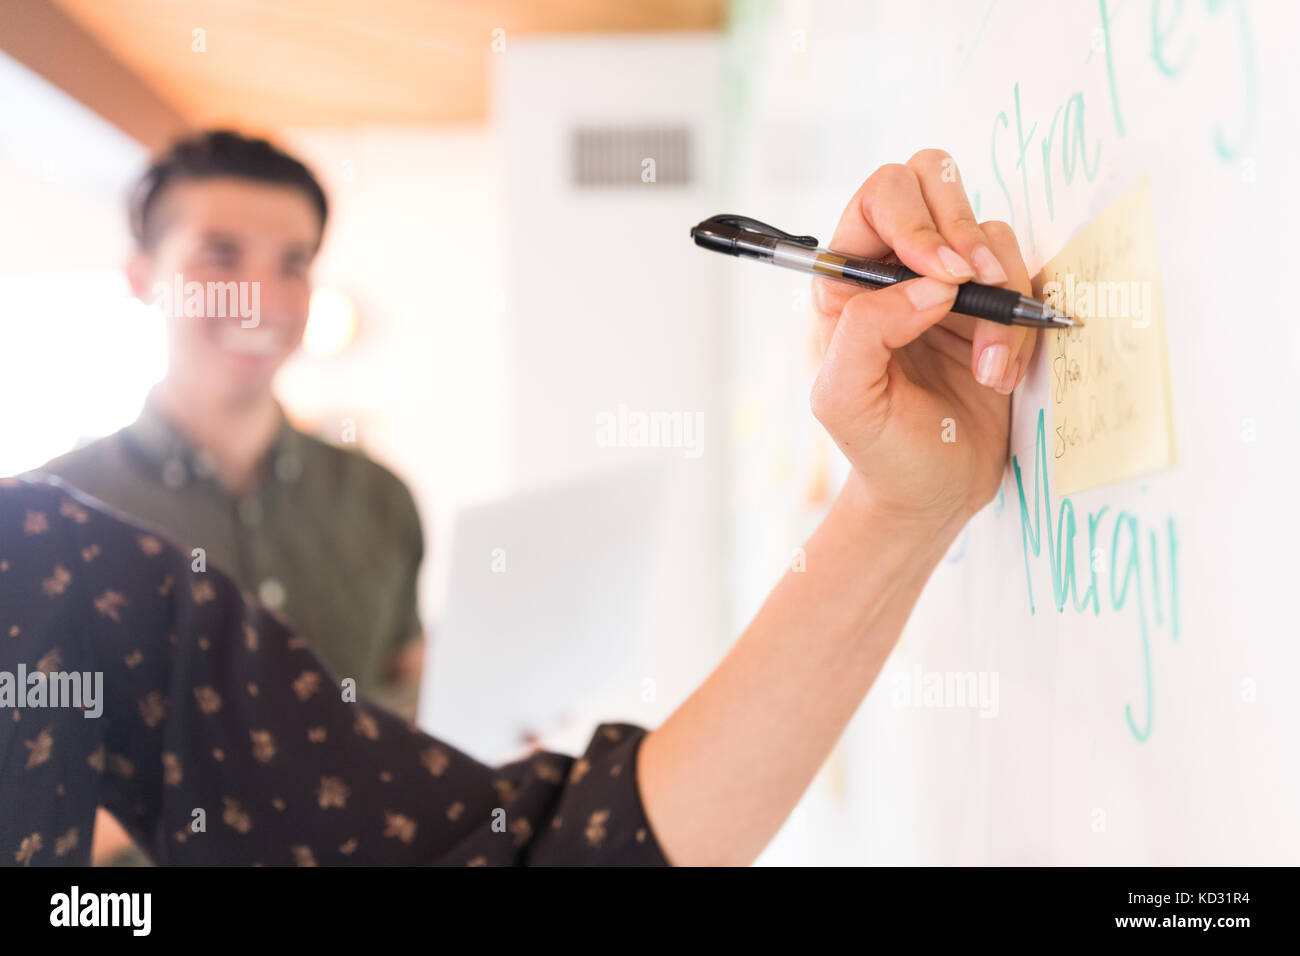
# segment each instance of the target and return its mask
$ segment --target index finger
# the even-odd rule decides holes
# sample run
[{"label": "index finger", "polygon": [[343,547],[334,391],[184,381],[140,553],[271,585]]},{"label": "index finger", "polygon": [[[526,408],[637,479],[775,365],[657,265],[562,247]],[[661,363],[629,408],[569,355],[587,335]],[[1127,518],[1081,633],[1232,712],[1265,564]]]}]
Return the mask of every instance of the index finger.
[{"label": "index finger", "polygon": [[[889,164],[875,171],[861,186],[844,210],[831,241],[831,248],[838,252],[870,258],[883,258],[892,251],[902,263],[918,274],[954,284],[973,278],[974,271],[969,262],[953,249],[937,227],[916,172],[906,165]],[[817,309],[823,344],[829,341],[834,325],[844,306],[858,292],[851,286],[831,280],[814,280],[813,299]]]}]

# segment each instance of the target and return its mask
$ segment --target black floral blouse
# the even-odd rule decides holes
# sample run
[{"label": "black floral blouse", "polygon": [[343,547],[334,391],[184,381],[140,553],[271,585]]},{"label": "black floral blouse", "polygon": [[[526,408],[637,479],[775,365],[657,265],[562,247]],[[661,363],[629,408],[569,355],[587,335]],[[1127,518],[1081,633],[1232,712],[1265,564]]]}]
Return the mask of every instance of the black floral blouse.
[{"label": "black floral blouse", "polygon": [[[187,555],[56,480],[0,481],[0,862],[9,865],[88,864],[95,807],[106,806],[159,864],[202,865],[667,865],[639,799],[635,757],[646,730],[623,722],[601,724],[581,759],[545,751],[498,768],[488,767],[364,700],[350,703],[308,645],[218,571],[193,572]],[[102,693],[93,694],[94,673],[102,673]],[[71,694],[79,680],[87,695],[78,701]]]}]

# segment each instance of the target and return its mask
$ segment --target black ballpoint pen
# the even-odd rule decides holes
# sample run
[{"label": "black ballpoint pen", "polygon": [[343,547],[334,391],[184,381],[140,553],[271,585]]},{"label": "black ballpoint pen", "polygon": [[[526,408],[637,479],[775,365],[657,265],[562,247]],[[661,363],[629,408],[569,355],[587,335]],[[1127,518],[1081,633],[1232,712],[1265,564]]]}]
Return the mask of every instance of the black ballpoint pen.
[{"label": "black ballpoint pen", "polygon": [[[842,279],[873,288],[889,286],[920,275],[904,266],[840,253],[819,246],[818,240],[811,236],[795,236],[753,219],[736,215],[716,215],[691,228],[690,233],[698,246],[718,252],[748,258],[831,278]],[[960,285],[952,311],[1002,324],[1048,329],[1062,329],[1083,324],[1054,308],[1051,304],[999,287],[967,282]]]}]

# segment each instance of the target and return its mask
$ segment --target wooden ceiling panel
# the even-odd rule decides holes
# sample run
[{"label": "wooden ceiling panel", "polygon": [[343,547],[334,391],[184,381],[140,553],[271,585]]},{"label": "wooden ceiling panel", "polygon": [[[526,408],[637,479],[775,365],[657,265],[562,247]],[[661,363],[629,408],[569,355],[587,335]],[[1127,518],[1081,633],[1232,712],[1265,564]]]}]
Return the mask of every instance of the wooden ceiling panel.
[{"label": "wooden ceiling panel", "polygon": [[[290,126],[366,123],[446,124],[484,122],[487,108],[487,69],[493,30],[503,28],[507,37],[559,32],[698,30],[720,29],[727,0],[111,0],[54,0],[56,5],[195,126],[234,123],[244,128],[270,130]],[[204,53],[193,50],[194,30],[203,30]]]}]

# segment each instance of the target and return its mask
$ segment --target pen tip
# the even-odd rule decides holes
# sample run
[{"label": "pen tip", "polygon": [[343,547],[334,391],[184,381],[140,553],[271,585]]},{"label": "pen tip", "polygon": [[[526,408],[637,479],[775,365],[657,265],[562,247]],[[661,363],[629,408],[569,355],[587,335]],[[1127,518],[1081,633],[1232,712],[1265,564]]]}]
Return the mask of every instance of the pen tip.
[{"label": "pen tip", "polygon": [[1042,305],[1045,318],[1052,323],[1061,327],[1067,328],[1072,327],[1083,327],[1083,321],[1069,315],[1064,311],[1058,308],[1049,300]]},{"label": "pen tip", "polygon": [[1061,329],[1082,326],[1083,322],[1069,316],[1050,301],[1040,301],[1029,296],[1021,295],[1018,303],[1014,306],[1012,314],[1037,328],[1050,329]]}]

